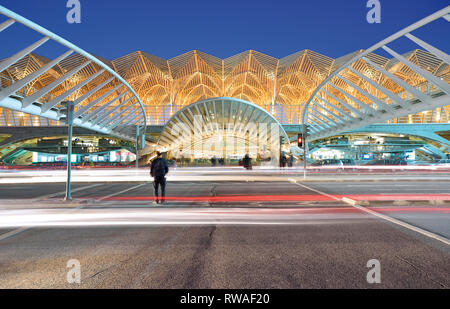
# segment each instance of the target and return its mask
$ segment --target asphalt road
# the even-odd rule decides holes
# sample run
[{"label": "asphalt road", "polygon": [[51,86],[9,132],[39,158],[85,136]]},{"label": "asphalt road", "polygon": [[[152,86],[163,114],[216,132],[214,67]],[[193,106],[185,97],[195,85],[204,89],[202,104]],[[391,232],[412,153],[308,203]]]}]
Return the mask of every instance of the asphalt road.
[{"label": "asphalt road", "polygon": [[[308,194],[312,191],[305,191],[288,182],[288,178],[284,181],[182,181],[170,182],[167,187],[167,196],[181,197],[186,196],[205,196],[224,195],[228,196],[251,195],[257,195]],[[352,181],[347,182],[343,181],[319,181],[304,183],[309,187],[320,190],[330,194],[381,194],[445,194],[450,196],[450,178],[446,181],[398,181],[394,182]],[[41,198],[59,193],[56,197],[61,198],[65,189],[65,183],[49,183],[25,184],[0,184],[0,199],[32,199]],[[76,183],[72,184],[74,198],[99,198],[122,191],[140,184],[146,184],[146,182],[100,183]],[[151,196],[153,192],[152,184],[148,184],[121,195],[122,196]]]},{"label": "asphalt road", "polygon": [[[448,182],[406,182],[402,183],[344,182],[318,182],[301,185],[288,182],[232,182],[169,182],[167,195],[181,199],[169,201],[164,207],[151,204],[151,185],[143,183],[79,183],[74,186],[74,197],[80,204],[60,204],[64,186],[59,184],[17,184],[0,186],[0,212],[17,211],[32,218],[42,218],[42,208],[58,213],[69,209],[71,214],[89,214],[92,221],[84,226],[35,227],[21,230],[16,227],[0,229],[0,288],[310,288],[450,288],[450,248],[445,243],[355,208],[338,200],[313,200],[319,195],[317,191],[332,195],[405,193],[437,194],[450,194]],[[447,204],[434,205],[425,201],[422,205],[399,206],[387,203],[374,206],[373,210],[446,238],[450,238],[450,212]],[[79,259],[81,266],[81,284],[69,284],[66,279],[67,269],[66,264],[69,259]],[[379,259],[381,267],[381,284],[369,284],[365,278],[369,269],[366,265],[370,259]],[[97,224],[112,214],[121,216],[114,219],[123,222],[105,226]],[[272,195],[297,196],[301,198],[287,201],[263,198]],[[225,200],[191,199],[194,197],[225,197]],[[182,216],[192,221],[181,224],[174,219]],[[225,219],[233,220],[230,224],[223,224]],[[156,224],[159,219],[165,224]]]}]

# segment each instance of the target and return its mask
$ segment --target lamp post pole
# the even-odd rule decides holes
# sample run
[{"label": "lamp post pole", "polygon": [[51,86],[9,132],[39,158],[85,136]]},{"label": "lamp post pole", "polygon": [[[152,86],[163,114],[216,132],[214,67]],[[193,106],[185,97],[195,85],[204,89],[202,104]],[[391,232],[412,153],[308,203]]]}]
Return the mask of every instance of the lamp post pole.
[{"label": "lamp post pole", "polygon": [[63,120],[65,116],[65,121],[68,126],[68,137],[67,160],[67,173],[66,190],[65,201],[72,201],[71,190],[71,164],[72,150],[73,128],[73,123],[74,103],[71,101],[67,101],[63,103],[64,111],[65,115],[63,115]]},{"label": "lamp post pole", "polygon": [[284,137],[282,136],[280,136],[279,151],[279,167],[281,168],[283,167],[282,162],[283,164],[282,159],[282,146],[284,142]]},{"label": "lamp post pole", "polygon": [[140,130],[139,125],[136,125],[136,170],[140,169],[139,168],[139,144],[140,134]]},{"label": "lamp post pole", "polygon": [[307,173],[307,153],[306,154],[307,148],[306,146],[307,142],[307,133],[306,126],[304,123],[302,126],[303,135],[302,133],[303,141],[303,152],[304,156],[303,160],[304,170],[304,179],[306,179]]}]

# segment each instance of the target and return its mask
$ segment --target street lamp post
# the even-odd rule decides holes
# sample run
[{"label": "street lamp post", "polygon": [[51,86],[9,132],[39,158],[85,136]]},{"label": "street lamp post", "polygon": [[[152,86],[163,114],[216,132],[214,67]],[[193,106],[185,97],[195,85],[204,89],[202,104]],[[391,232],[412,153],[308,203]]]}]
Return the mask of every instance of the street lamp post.
[{"label": "street lamp post", "polygon": [[303,135],[302,133],[303,141],[303,151],[304,159],[303,157],[304,169],[304,179],[306,179],[307,171],[307,164],[306,160],[307,154],[306,155],[307,147],[306,148],[307,140],[307,135],[306,124],[303,124],[302,127]]},{"label": "street lamp post", "polygon": [[279,166],[280,168],[283,167],[282,162],[282,151],[283,153],[282,147],[285,141],[284,140],[284,136],[280,136],[279,151]]},{"label": "street lamp post", "polygon": [[140,130],[139,125],[136,125],[136,156],[136,170],[138,170],[139,166],[139,146]]},{"label": "street lamp post", "polygon": [[67,173],[66,190],[65,201],[72,201],[71,190],[71,165],[72,149],[73,127],[73,123],[74,103],[71,101],[62,102],[62,108],[60,111],[62,115],[59,120],[65,122],[68,126],[68,138],[67,161]]}]

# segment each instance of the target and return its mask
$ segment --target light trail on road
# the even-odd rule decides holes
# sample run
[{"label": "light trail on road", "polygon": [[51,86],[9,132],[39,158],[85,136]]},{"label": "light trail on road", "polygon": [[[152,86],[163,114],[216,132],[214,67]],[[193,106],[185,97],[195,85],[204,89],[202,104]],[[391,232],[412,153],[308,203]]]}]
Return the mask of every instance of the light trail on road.
[{"label": "light trail on road", "polygon": [[[281,181],[286,181],[286,177],[296,177],[303,178],[303,169],[297,168],[282,169],[278,168],[264,169],[255,168],[252,172],[238,167],[229,167],[219,168],[206,167],[204,168],[171,168],[167,178],[172,182],[187,181]],[[371,180],[375,175],[386,181],[392,181],[413,176],[417,178],[428,178],[439,180],[449,181],[450,167],[423,166],[419,169],[415,166],[369,167],[358,167],[349,167],[349,170],[338,170],[327,167],[320,167],[318,172],[308,171],[309,180],[323,180],[349,177],[347,178],[355,180]],[[145,182],[150,181],[149,168],[134,169],[130,168],[114,169],[77,169],[72,172],[72,182],[76,183],[85,182]],[[64,183],[66,179],[66,172],[62,170],[0,170],[0,184],[29,184],[52,183]]]},{"label": "light trail on road", "polygon": [[[268,202],[272,201],[283,202],[300,202],[309,201],[313,202],[328,201],[335,201],[336,199],[329,196],[321,195],[310,195],[307,194],[303,195],[254,195],[202,196],[168,196],[164,199],[168,201],[187,202],[209,202],[213,203],[252,202]],[[450,194],[385,194],[381,195],[377,194],[337,194],[332,195],[341,201],[344,197],[359,201],[396,201],[400,200],[413,201],[450,201]],[[154,200],[154,196],[115,196],[111,197],[101,198],[102,200],[111,201],[150,201]]]},{"label": "light trail on road", "polygon": [[[137,209],[133,208],[119,209],[79,209],[75,212],[71,212],[66,209],[37,209],[0,211],[0,228],[37,227],[76,227],[85,226],[94,227],[98,226],[149,225],[253,225],[263,225],[324,224],[328,222],[339,223],[348,223],[355,218],[370,218],[369,215],[353,207],[318,207],[314,208],[280,209],[215,208],[196,209]],[[373,209],[379,212],[394,212],[435,213],[450,214],[450,207],[432,207],[408,208],[378,207]]]}]

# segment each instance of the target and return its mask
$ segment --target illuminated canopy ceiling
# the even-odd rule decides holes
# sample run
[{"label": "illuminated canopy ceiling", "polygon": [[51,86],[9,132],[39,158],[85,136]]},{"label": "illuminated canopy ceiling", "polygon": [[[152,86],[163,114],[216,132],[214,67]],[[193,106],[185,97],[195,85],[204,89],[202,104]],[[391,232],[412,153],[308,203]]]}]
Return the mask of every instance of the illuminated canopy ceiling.
[{"label": "illuminated canopy ceiling", "polygon": [[224,137],[235,137],[255,145],[261,140],[260,146],[265,145],[272,145],[271,151],[279,151],[280,141],[280,137],[284,137],[284,143],[288,142],[288,136],[279,122],[268,112],[255,104],[242,100],[226,97],[217,98],[204,100],[191,104],[177,112],[165,126],[159,138],[158,145],[160,149],[171,150],[182,148],[188,150],[196,144],[200,145],[205,143],[208,139],[219,136]]},{"label": "illuminated canopy ceiling", "polygon": [[[283,119],[279,115],[275,115],[282,123],[299,123],[302,109],[316,88],[326,78],[348,60],[362,53],[362,50],[337,59],[333,59],[309,50],[304,50],[284,58],[279,59],[251,50],[223,60],[195,50],[169,60],[165,60],[140,51],[131,54],[112,61],[113,68],[134,87],[147,108],[147,119],[154,119],[153,123],[164,124],[175,111],[200,100],[217,97],[232,97],[252,102],[275,114],[278,112],[275,106],[282,106],[286,115]],[[429,52],[417,49],[403,56],[411,62],[448,82],[450,69],[449,65]],[[419,85],[427,80],[395,59],[389,59],[369,52],[366,58],[378,64],[397,77],[406,81],[412,85]],[[350,73],[350,78],[358,85],[373,92],[375,88],[362,78]],[[403,90],[387,77],[379,82],[394,93]],[[361,60],[354,64],[355,69],[371,67],[365,60]],[[155,121],[163,116],[167,117],[161,122]],[[441,119],[445,121],[448,110]],[[371,77],[376,79],[380,76],[376,74]]]},{"label": "illuminated canopy ceiling", "polygon": [[[335,135],[348,130],[359,128],[376,123],[384,122],[396,117],[406,116],[420,112],[450,106],[450,79],[449,70],[450,56],[441,48],[443,41],[436,42],[437,46],[433,46],[425,41],[425,32],[415,31],[421,28],[425,28],[428,24],[440,22],[444,23],[443,29],[450,30],[450,6],[449,6],[399,31],[345,62],[330,74],[316,89],[303,110],[302,123],[307,124],[309,128],[308,138],[316,139]],[[402,39],[428,51],[417,50],[412,54],[402,55],[395,51],[397,47],[396,43]],[[390,61],[374,56],[371,52],[385,52],[394,58]]]},{"label": "illuminated canopy ceiling", "polygon": [[139,95],[146,104],[163,106],[174,102],[179,106],[185,106],[206,98],[224,96],[247,100],[261,106],[268,105],[274,102],[290,105],[298,105],[306,101],[314,89],[324,78],[328,76],[335,60],[309,50],[304,50],[287,57],[279,59],[251,50],[239,54],[223,60],[208,54],[195,50],[169,60],[165,60],[140,51],[131,54],[112,61],[114,68],[122,76],[136,89]]},{"label": "illuminated canopy ceiling", "polygon": [[[348,82],[342,80],[338,83],[349,95],[338,94],[334,89],[323,88],[344,102],[330,100],[342,113],[328,106],[319,107],[308,119],[309,123],[319,122],[315,129],[320,129],[320,122],[316,117],[328,123],[333,113],[342,118],[349,112],[348,105],[360,110],[357,100],[367,105],[371,104],[358,88],[368,93],[376,99],[384,100],[386,95],[379,91],[380,87],[400,96],[406,91],[398,82],[399,80],[415,88],[422,87],[430,79],[411,68],[411,63],[446,84],[450,83],[450,66],[446,61],[419,44],[418,48],[400,55],[407,61],[399,61],[397,56],[389,58],[379,55],[387,53],[357,51],[339,58],[333,59],[310,50],[304,50],[280,59],[251,50],[223,59],[195,50],[167,60],[139,51],[111,61],[97,57],[104,67],[78,54],[71,55],[52,66],[52,61],[33,52],[29,53],[0,73],[0,79],[3,88],[48,67],[44,74],[38,75],[21,89],[19,94],[27,97],[42,93],[47,93],[41,98],[45,104],[78,85],[82,86],[70,96],[75,100],[80,99],[78,114],[83,123],[94,121],[92,125],[108,130],[119,124],[144,124],[143,116],[137,103],[141,101],[144,106],[148,125],[165,125],[178,110],[198,101],[218,97],[230,97],[254,103],[269,112],[283,124],[301,124],[304,107],[321,83],[338,71]],[[412,110],[410,115],[391,113],[392,118],[379,120],[406,123],[449,122],[450,109],[448,105],[437,108],[431,105],[420,110]],[[8,111],[0,110],[0,123],[11,125],[14,115]],[[123,120],[113,118],[118,111],[130,117]],[[100,72],[106,67],[118,75],[110,82],[111,72]],[[103,115],[102,109],[108,112],[107,117],[113,120],[109,123],[98,115]],[[117,77],[121,78],[132,87],[132,91],[126,94],[127,88]],[[56,87],[51,86],[62,78],[63,82]],[[347,62],[360,56],[357,61]],[[380,68],[388,73],[380,73]],[[118,99],[106,106],[114,98]],[[136,106],[127,111],[130,105]],[[8,27],[6,20],[2,25]],[[445,12],[442,17],[449,15]]]},{"label": "illuminated canopy ceiling", "polygon": [[[9,43],[17,51],[7,58],[0,61],[0,107],[6,108],[2,112],[7,125],[11,125],[11,118],[15,113],[26,114],[30,117],[41,118],[57,122],[67,115],[64,106],[67,101],[73,102],[74,107],[73,124],[98,132],[117,136],[125,139],[136,140],[136,132],[145,132],[146,124],[146,115],[144,107],[135,91],[122,77],[103,61],[95,57],[64,39],[27,19],[0,5],[0,16],[7,20],[0,20],[0,33],[21,25],[25,26],[26,30],[40,39],[28,46],[21,42],[22,37],[18,36],[12,44],[0,36],[1,47]],[[44,45],[55,50],[61,50],[59,56],[53,59],[48,59],[32,53]]]}]

